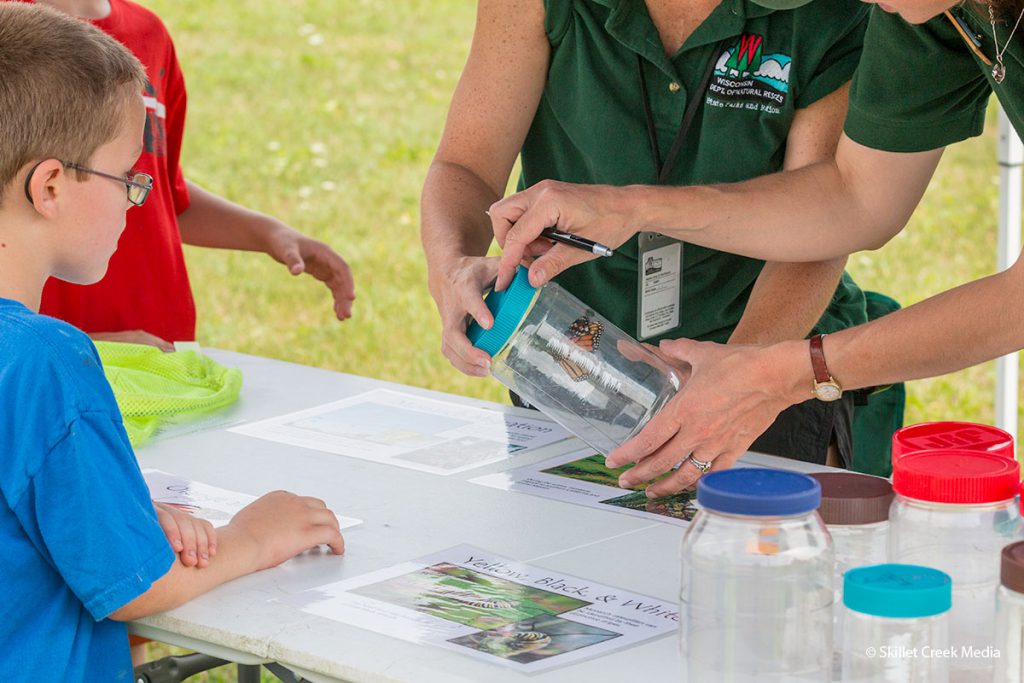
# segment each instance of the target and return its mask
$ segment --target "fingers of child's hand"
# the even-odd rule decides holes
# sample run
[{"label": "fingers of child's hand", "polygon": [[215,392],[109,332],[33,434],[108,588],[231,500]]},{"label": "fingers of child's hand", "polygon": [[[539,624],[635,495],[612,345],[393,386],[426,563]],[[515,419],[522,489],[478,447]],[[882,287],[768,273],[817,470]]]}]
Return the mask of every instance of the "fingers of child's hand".
[{"label": "fingers of child's hand", "polygon": [[348,263],[328,246],[322,243],[316,243],[315,248],[306,255],[306,272],[324,283],[331,291],[335,304],[335,310],[339,319],[343,320],[351,317],[353,303],[356,297],[354,279]]},{"label": "fingers of child's hand", "polygon": [[309,508],[306,514],[311,542],[310,547],[323,544],[331,548],[334,554],[339,555],[344,552],[344,542],[340,528],[340,522],[335,514],[327,507],[325,502],[319,499],[308,497],[300,499]]},{"label": "fingers of child's hand", "polygon": [[298,251],[297,249],[291,249],[284,253],[283,258],[284,263],[292,275],[300,275],[305,269],[305,264]]},{"label": "fingers of child's hand", "polygon": [[124,341],[131,343],[136,343],[154,346],[165,352],[172,352],[175,350],[173,344],[161,338],[144,331],[139,330],[128,333]]},{"label": "fingers of child's hand", "polygon": [[151,342],[149,342],[151,345],[155,346],[165,353],[169,353],[175,351],[175,348],[173,344],[162,339],[157,337],[153,337]]},{"label": "fingers of child's hand", "polygon": [[196,537],[196,550],[198,557],[198,566],[203,567],[208,566],[209,562],[215,551],[216,537],[216,533],[212,525],[207,521],[202,519],[194,518],[191,521]]},{"label": "fingers of child's hand", "polygon": [[207,538],[207,544],[209,556],[211,559],[216,555],[217,549],[217,530],[213,525],[205,520],[201,520],[205,526]]},{"label": "fingers of child's hand", "polygon": [[209,562],[209,552],[208,548],[209,542],[207,534],[207,525],[200,523],[204,520],[196,520],[192,527],[195,538],[195,549],[197,560],[196,565],[199,569],[208,566]]},{"label": "fingers of child's hand", "polygon": [[154,508],[156,512],[158,522],[174,552],[181,552],[183,548],[181,537],[176,520],[170,511],[162,503],[154,503]]},{"label": "fingers of child's hand", "polygon": [[311,510],[308,515],[309,522],[311,526],[328,526],[340,531],[340,522],[334,513],[325,507]]},{"label": "fingers of child's hand", "polygon": [[338,528],[327,525],[318,525],[315,530],[315,538],[314,545],[327,545],[335,555],[342,555],[345,550],[345,544],[343,536]]},{"label": "fingers of child's hand", "polygon": [[342,555],[345,551],[345,542],[343,537],[339,530],[336,536],[330,541],[327,544],[335,555]]},{"label": "fingers of child's hand", "polygon": [[[179,552],[182,563],[188,567],[196,566],[199,562],[198,542],[199,542],[198,536],[195,524],[189,523],[189,520],[179,519],[178,529],[181,535],[182,548]],[[205,534],[202,541],[205,542]]]}]

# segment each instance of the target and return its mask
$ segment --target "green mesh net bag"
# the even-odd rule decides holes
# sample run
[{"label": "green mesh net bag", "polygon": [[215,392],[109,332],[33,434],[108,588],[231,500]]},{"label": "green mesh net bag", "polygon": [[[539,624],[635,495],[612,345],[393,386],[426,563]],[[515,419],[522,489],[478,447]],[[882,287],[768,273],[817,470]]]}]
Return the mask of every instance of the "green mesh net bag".
[{"label": "green mesh net bag", "polygon": [[96,345],[107,378],[112,388],[123,418],[126,431],[133,446],[138,446],[147,440],[163,425],[182,422],[202,416],[235,402],[240,394],[242,379],[240,370],[226,368],[196,350],[165,353],[155,347],[146,345],[97,341]]}]

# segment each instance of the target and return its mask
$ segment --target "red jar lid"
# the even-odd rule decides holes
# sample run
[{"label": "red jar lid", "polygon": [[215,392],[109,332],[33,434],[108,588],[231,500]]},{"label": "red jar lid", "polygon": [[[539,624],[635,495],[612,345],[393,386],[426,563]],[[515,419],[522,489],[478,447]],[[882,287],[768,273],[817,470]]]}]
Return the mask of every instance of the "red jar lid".
[{"label": "red jar lid", "polygon": [[1007,432],[994,426],[965,422],[943,421],[917,424],[905,427],[897,431],[893,436],[892,449],[893,463],[902,456],[913,452],[943,449],[953,449],[992,453],[1014,459],[1014,438]]},{"label": "red jar lid", "polygon": [[947,449],[908,454],[894,462],[893,487],[897,494],[912,499],[931,502],[957,504],[976,504],[997,502],[1011,499],[1018,493],[1020,478],[1020,467],[1016,460],[989,453],[980,453],[964,450]]}]

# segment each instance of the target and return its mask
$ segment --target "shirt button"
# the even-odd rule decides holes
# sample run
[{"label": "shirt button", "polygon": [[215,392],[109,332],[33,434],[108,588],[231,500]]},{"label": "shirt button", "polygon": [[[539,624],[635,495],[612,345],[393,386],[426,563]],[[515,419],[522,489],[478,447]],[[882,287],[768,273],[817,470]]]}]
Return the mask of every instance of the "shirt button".
[{"label": "shirt button", "polygon": [[671,82],[668,87],[669,91],[673,93],[674,93],[678,92],[681,88],[680,84],[677,82]]}]

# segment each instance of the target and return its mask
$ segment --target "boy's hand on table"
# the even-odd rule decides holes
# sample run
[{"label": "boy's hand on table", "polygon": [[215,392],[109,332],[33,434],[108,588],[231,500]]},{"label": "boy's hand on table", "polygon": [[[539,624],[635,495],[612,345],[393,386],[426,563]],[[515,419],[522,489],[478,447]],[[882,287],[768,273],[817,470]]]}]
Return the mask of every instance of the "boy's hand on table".
[{"label": "boy's hand on table", "polygon": [[88,336],[95,341],[104,341],[150,345],[156,347],[165,352],[170,352],[174,351],[174,347],[172,343],[142,330],[126,330],[117,332],[92,333]]},{"label": "boy's hand on table", "polygon": [[217,544],[217,535],[215,529],[208,521],[198,518],[175,506],[154,501],[158,521],[173,549],[178,554],[183,565],[190,567],[205,568],[209,563],[210,558],[216,554]]},{"label": "boy's hand on table", "polygon": [[354,279],[350,268],[346,261],[327,244],[310,238],[282,223],[278,222],[268,235],[266,253],[280,263],[286,266],[292,275],[307,273],[324,283],[330,290],[334,299],[334,310],[338,320],[345,320],[351,317],[353,302],[355,298]]},{"label": "boy's hand on table", "polygon": [[322,544],[328,545],[335,556],[344,553],[344,540],[341,533],[338,519],[322,500],[310,497],[299,496],[285,491],[274,491],[261,497],[238,512],[227,527],[244,537],[253,555],[253,571],[274,567],[303,552]]}]

